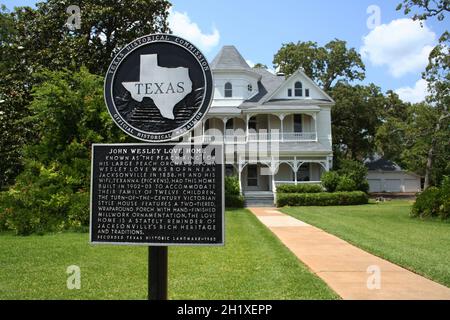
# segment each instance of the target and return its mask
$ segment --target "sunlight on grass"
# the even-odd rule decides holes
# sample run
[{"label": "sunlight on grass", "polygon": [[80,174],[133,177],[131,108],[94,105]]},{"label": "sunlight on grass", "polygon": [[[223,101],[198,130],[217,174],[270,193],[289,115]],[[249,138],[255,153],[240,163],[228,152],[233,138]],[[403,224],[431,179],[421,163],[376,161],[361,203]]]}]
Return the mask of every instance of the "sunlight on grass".
[{"label": "sunlight on grass", "polygon": [[[226,247],[170,247],[169,252],[169,294],[171,299],[336,299],[337,297],[320,279],[315,276],[250,213],[244,210],[226,212]],[[67,233],[41,236],[19,237],[9,234],[0,234],[0,299],[146,299],[147,289],[147,247],[92,246],[88,244],[88,234]],[[68,290],[66,286],[67,277],[66,268],[71,265],[78,265],[81,269],[81,290]]]}]

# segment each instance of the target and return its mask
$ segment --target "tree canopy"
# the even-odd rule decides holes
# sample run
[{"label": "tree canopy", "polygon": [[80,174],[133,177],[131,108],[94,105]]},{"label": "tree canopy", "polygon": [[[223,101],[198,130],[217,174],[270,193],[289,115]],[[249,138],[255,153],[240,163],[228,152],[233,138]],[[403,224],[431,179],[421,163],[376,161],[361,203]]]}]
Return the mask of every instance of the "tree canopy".
[{"label": "tree canopy", "polygon": [[[165,0],[126,0],[122,1],[106,0],[78,1],[66,0],[47,0],[49,1],[36,3],[36,8],[26,7],[18,7],[10,12],[3,5],[0,9],[0,20],[1,24],[0,37],[0,124],[2,132],[0,139],[0,156],[4,161],[0,162],[0,187],[10,184],[21,169],[22,161],[21,149],[25,143],[32,143],[38,138],[32,123],[24,124],[23,119],[31,114],[29,107],[32,100],[32,88],[41,82],[43,78],[34,76],[45,69],[78,71],[84,65],[90,73],[103,76],[114,54],[123,46],[138,37],[146,34],[169,31],[167,20],[170,3]],[[66,11],[70,5],[78,5],[81,11],[81,24],[79,29],[70,29],[65,25],[70,15]]]},{"label": "tree canopy", "polygon": [[338,80],[344,80],[349,81],[365,79],[365,66],[359,53],[353,48],[347,48],[347,43],[341,40],[335,39],[326,44],[324,47],[320,47],[317,43],[313,41],[283,44],[281,48],[275,55],[273,63],[282,72],[289,76],[295,72],[301,67],[306,74],[320,85],[325,91],[329,91]]}]

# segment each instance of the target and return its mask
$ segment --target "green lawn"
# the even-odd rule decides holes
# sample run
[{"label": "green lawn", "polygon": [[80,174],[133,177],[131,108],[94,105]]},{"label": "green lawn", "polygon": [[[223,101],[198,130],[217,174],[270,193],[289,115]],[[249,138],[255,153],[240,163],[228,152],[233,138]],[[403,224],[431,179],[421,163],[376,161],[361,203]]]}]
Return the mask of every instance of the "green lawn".
[{"label": "green lawn", "polygon": [[[241,210],[226,212],[226,247],[184,248],[178,247],[169,248],[169,293],[171,299],[334,299],[338,298],[321,280],[312,274],[248,211]],[[145,299],[147,291],[147,247],[89,246],[87,234],[64,233],[54,235],[19,237],[9,234],[0,234],[0,299]],[[66,268],[70,265],[78,265],[81,269],[81,290],[68,290],[66,286],[67,275]]]},{"label": "green lawn", "polygon": [[412,203],[407,201],[392,201],[381,204],[372,204],[361,206],[333,207],[301,207],[283,208],[282,211],[310,224],[314,225],[343,239],[365,250],[431,279],[450,287],[450,223],[437,220],[430,220],[426,221],[410,218],[409,214]]}]

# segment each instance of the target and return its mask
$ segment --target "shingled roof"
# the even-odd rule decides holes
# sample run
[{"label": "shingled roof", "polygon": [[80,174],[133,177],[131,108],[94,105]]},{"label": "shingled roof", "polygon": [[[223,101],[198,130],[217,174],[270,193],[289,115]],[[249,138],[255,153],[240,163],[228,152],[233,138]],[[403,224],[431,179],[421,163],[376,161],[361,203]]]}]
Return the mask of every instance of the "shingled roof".
[{"label": "shingled roof", "polygon": [[252,70],[261,76],[261,79],[258,83],[258,94],[246,101],[241,105],[241,108],[245,108],[257,106],[264,102],[272,93],[280,87],[285,80],[285,76],[278,76],[274,75],[265,69],[263,68],[256,68]]},{"label": "shingled roof", "polygon": [[234,46],[224,46],[217,55],[210,65],[212,69],[243,70],[252,70],[245,60],[242,56]]},{"label": "shingled roof", "polygon": [[367,159],[365,162],[366,167],[371,171],[392,171],[390,172],[398,171],[396,172],[402,171],[401,167],[392,161],[382,158],[377,158],[375,159]]}]

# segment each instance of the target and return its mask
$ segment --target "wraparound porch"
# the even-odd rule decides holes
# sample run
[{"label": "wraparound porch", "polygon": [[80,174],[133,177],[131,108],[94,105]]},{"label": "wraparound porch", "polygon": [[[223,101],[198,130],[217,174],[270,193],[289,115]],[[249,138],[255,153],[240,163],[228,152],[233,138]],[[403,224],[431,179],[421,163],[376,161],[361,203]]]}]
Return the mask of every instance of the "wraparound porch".
[{"label": "wraparound porch", "polygon": [[308,159],[293,157],[289,159],[268,160],[264,161],[253,162],[245,160],[241,160],[236,164],[227,167],[227,175],[237,175],[239,179],[240,190],[242,194],[260,192],[270,192],[275,193],[278,185],[285,184],[316,184],[321,183],[321,175],[331,169],[332,156],[327,156],[320,159]]}]

